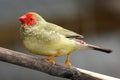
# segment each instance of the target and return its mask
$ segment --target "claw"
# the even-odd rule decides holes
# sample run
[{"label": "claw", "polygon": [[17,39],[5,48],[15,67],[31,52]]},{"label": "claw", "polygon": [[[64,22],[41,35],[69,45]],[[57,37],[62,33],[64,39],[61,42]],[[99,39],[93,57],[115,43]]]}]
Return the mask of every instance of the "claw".
[{"label": "claw", "polygon": [[69,61],[65,61],[65,65],[69,67],[73,66],[72,65]]},{"label": "claw", "polygon": [[48,57],[47,58],[43,58],[43,60],[47,60],[48,61],[53,65],[55,65],[55,61],[51,59]]},{"label": "claw", "polygon": [[49,61],[52,65],[55,65],[55,61],[51,58],[53,58],[58,55],[60,54],[58,53],[51,55],[46,58],[42,59],[45,60]]},{"label": "claw", "polygon": [[66,66],[71,67],[73,65],[69,62],[70,56],[70,54],[67,54],[67,57],[65,63]]},{"label": "claw", "polygon": [[55,65],[56,62],[55,61],[51,59],[51,60],[48,61],[53,65]]}]

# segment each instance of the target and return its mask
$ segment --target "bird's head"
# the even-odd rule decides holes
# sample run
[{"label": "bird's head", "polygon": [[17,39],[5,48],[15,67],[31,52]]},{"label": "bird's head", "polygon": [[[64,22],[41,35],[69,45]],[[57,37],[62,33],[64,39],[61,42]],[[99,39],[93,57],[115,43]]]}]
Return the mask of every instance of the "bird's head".
[{"label": "bird's head", "polygon": [[45,22],[45,20],[38,14],[34,12],[29,12],[23,15],[24,16],[19,17],[19,21],[20,21],[22,25],[30,26],[34,26],[35,24]]}]

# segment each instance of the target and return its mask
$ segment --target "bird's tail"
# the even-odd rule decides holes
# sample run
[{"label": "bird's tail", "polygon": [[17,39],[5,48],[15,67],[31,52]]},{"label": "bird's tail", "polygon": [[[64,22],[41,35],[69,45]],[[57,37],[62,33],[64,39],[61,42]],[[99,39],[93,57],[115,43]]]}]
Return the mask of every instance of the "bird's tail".
[{"label": "bird's tail", "polygon": [[99,47],[100,46],[95,46],[90,44],[86,45],[90,48],[91,48],[95,50],[101,51],[107,53],[111,53],[112,51],[112,50]]}]

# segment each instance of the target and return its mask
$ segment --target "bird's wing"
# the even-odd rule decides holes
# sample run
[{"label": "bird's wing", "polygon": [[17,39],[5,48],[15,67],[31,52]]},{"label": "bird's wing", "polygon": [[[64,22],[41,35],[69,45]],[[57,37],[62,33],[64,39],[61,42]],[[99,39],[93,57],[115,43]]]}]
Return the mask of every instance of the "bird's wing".
[{"label": "bird's wing", "polygon": [[[57,25],[50,23],[49,22],[47,26],[49,26],[49,30],[53,30],[57,32],[57,33],[61,33],[59,34],[63,35],[68,38],[75,38],[79,39],[85,37],[81,35],[69,30],[63,28]],[[48,29],[48,28],[47,27],[47,29]]]},{"label": "bird's wing", "polygon": [[83,36],[74,32],[70,31],[71,30],[63,29],[63,28],[57,32],[61,33],[60,34],[64,35],[68,38],[83,38]]}]

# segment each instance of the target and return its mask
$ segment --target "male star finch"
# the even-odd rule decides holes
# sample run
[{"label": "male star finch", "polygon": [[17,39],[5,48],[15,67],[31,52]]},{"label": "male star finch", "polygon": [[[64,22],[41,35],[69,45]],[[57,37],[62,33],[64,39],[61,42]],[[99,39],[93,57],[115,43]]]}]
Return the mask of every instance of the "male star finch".
[{"label": "male star finch", "polygon": [[19,21],[20,19],[22,26],[21,24],[20,30],[24,46],[28,49],[27,50],[31,52],[32,53],[41,55],[45,56],[49,56],[48,57],[43,59],[49,61],[53,64],[55,64],[55,62],[52,58],[56,57],[57,56],[62,56],[66,55],[67,57],[65,61],[65,64],[70,67],[71,65],[71,63],[69,61],[70,54],[72,51],[79,50],[96,50],[108,53],[112,52],[111,51],[110,49],[105,49],[100,47],[85,43],[84,41],[80,40],[83,36],[69,30],[62,28],[62,27],[52,23],[46,21],[38,14],[34,12],[29,12],[23,15],[24,16],[19,17]]}]

